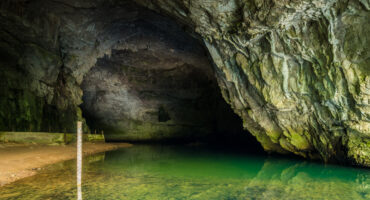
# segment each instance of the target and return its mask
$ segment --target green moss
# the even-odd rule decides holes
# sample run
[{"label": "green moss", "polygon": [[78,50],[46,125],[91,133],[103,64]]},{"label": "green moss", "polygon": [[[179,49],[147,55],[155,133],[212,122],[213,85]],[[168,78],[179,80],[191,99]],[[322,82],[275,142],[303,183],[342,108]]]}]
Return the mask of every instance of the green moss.
[{"label": "green moss", "polygon": [[49,145],[58,144],[64,144],[70,142],[75,139],[75,134],[67,134],[67,141],[65,141],[64,134],[62,133],[55,133],[35,132],[4,132],[0,133],[0,142],[5,142],[24,143],[45,144],[51,144]]},{"label": "green moss", "polygon": [[347,155],[348,153],[348,157],[352,158],[355,162],[355,163],[360,164],[364,166],[370,167],[370,137],[364,136],[361,135],[361,134],[354,130],[350,129],[348,129],[348,137],[346,145],[348,150]]},{"label": "green moss", "polygon": [[[310,135],[309,134],[303,131],[299,131],[291,129],[287,130],[289,131],[284,131],[284,135],[287,139],[289,143],[293,145],[296,150],[302,151],[311,149],[311,145],[306,136],[306,135]],[[295,152],[294,150],[293,152]]]},{"label": "green moss", "polygon": [[[76,134],[74,133],[58,133],[36,132],[0,132],[0,142],[26,143],[41,144],[55,145],[56,144],[67,144],[76,141]],[[84,134],[83,136],[83,140],[85,141],[96,142],[104,142],[104,136],[100,134],[93,135],[91,134]]]},{"label": "green moss", "polygon": [[[76,106],[71,106],[65,110],[58,110],[55,106],[47,104],[46,98],[37,96],[28,88],[22,88],[21,86],[4,84],[6,85],[0,85],[0,130],[5,131],[36,131],[59,132],[75,132],[76,128],[76,121],[80,120],[84,121],[82,115],[82,111]],[[12,79],[12,77],[6,75],[6,79]],[[84,130],[87,132],[87,125]],[[23,82],[19,84],[25,86]],[[1,71],[0,73],[0,77],[2,77]],[[16,87],[14,89],[10,86]]]},{"label": "green moss", "polygon": [[272,152],[286,153],[286,151],[278,144],[273,142],[270,137],[266,134],[262,132],[257,132],[251,131],[252,135],[254,135],[257,139],[257,141],[261,144],[265,151]]},{"label": "green moss", "polygon": [[0,110],[5,111],[0,114],[0,126],[1,130],[11,130],[16,129],[22,131],[31,131],[40,129],[42,120],[44,102],[43,99],[34,95],[28,91],[16,90],[12,90],[1,88],[0,94],[2,97],[0,103]]},{"label": "green moss", "polygon": [[302,150],[306,150],[310,149],[310,143],[308,142],[306,137],[305,136],[295,132],[291,132],[291,136],[290,141],[297,149]]},{"label": "green moss", "polygon": [[281,135],[281,133],[279,132],[269,131],[265,133],[270,137],[270,138],[272,142],[277,143],[278,143],[279,139]]},{"label": "green moss", "polygon": [[292,148],[292,146],[286,138],[283,137],[279,139],[279,143],[281,146],[282,147],[287,150],[291,152],[294,152],[295,150],[293,146]]}]

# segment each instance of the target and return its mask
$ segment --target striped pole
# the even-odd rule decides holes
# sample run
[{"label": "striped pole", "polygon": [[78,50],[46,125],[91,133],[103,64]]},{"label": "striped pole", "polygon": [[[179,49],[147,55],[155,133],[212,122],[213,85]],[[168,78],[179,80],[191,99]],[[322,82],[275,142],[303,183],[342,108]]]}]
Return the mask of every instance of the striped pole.
[{"label": "striped pole", "polygon": [[77,198],[78,200],[82,200],[82,187],[81,189],[82,181],[82,123],[83,122],[79,121],[77,123]]}]

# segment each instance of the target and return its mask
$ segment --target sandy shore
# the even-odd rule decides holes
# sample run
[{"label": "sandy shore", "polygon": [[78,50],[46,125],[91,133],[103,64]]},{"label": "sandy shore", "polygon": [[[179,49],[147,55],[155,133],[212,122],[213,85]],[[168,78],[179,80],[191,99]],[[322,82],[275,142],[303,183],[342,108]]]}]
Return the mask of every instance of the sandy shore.
[{"label": "sandy shore", "polygon": [[[23,144],[8,144],[0,143],[0,187],[4,185],[29,176],[36,174],[38,170],[40,170],[47,165],[52,164],[63,161],[73,159],[76,157],[76,145],[72,144],[64,146],[31,145]],[[130,147],[132,144],[124,143],[83,143],[83,151],[84,155],[87,155],[121,148]]]}]

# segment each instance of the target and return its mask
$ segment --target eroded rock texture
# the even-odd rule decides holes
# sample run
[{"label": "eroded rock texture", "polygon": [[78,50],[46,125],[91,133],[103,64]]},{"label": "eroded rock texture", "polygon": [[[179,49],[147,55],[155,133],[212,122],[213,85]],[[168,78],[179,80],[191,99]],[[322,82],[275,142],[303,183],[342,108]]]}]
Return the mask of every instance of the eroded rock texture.
[{"label": "eroded rock texture", "polygon": [[[366,0],[228,0],[201,1],[197,0],[134,0],[142,5],[173,18],[201,36],[217,68],[217,80],[224,97],[238,115],[243,119],[244,127],[253,134],[267,151],[290,152],[307,157],[318,158],[328,161],[348,161],[365,166],[370,166],[370,91],[369,64],[370,2]],[[95,64],[97,59],[111,53],[120,41],[125,41],[133,34],[127,22],[139,19],[148,19],[150,16],[138,12],[141,8],[135,7],[128,1],[55,0],[51,1],[34,0],[30,1],[23,0],[11,1],[1,1],[0,20],[2,81],[2,99],[0,116],[3,121],[2,126],[7,127],[31,122],[37,126],[47,127],[46,116],[54,117],[61,127],[69,123],[69,119],[82,118],[78,108],[82,101],[83,92],[80,87],[84,77]],[[55,109],[63,112],[65,116],[53,116]],[[8,113],[23,113],[20,117]],[[9,108],[13,112],[3,112]]]},{"label": "eroded rock texture", "polygon": [[81,87],[84,92],[82,109],[90,128],[95,131],[103,129],[107,133],[107,140],[113,140],[151,141],[158,140],[192,140],[209,138],[222,133],[238,132],[235,130],[242,130],[242,123],[227,105],[223,99],[217,85],[210,62],[202,45],[196,40],[187,34],[172,21],[152,13],[149,17],[130,22],[125,30],[134,33],[131,37],[116,44],[110,55],[99,59],[96,64],[85,76]]},{"label": "eroded rock texture", "polygon": [[350,159],[361,165],[370,165],[370,103],[370,55],[369,51],[370,41],[370,2],[365,0],[301,0],[297,1],[259,0],[221,0],[209,1],[137,0],[143,5],[168,14],[187,24],[202,36],[218,69],[217,77],[225,98],[243,119],[245,127],[254,135],[266,150],[281,152],[289,151],[307,157],[320,157],[325,160],[337,160]]},{"label": "eroded rock texture", "polygon": [[0,34],[1,66],[0,130],[35,131],[67,131],[74,132],[76,120],[84,120],[83,115],[90,119],[88,123],[92,132],[104,130],[108,140],[152,140],[175,139],[195,140],[217,134],[226,133],[236,136],[243,131],[241,121],[225,103],[219,91],[212,67],[202,42],[186,34],[180,25],[130,1],[44,1],[40,0],[26,1],[1,1],[1,19]]}]

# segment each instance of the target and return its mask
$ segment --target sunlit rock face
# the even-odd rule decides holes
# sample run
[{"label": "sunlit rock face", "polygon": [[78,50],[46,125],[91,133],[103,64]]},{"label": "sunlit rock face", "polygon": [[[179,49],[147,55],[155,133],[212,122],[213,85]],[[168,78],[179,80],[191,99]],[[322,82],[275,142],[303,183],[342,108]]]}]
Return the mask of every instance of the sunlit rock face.
[{"label": "sunlit rock face", "polygon": [[[134,0],[142,5],[176,20],[192,30],[202,38],[216,66],[216,77],[223,96],[237,114],[242,118],[244,125],[258,140],[266,150],[284,153],[291,152],[305,157],[320,158],[326,161],[348,161],[359,165],[370,166],[370,109],[369,105],[370,91],[369,64],[370,2],[365,0],[302,0],[298,1],[252,0],[241,1],[233,0],[216,0],[210,1],[190,0]],[[87,73],[93,73],[97,59],[111,54],[112,49],[119,49],[120,43],[135,33],[122,30],[136,30],[126,26],[128,22],[151,17],[139,13],[140,9],[128,1],[79,0],[31,1],[16,0],[1,2],[0,40],[2,76],[0,111],[1,127],[9,128],[21,126],[27,130],[30,123],[35,127],[49,127],[50,121],[57,122],[51,127],[72,127],[71,121],[82,118],[78,107],[82,102],[83,91],[79,88]],[[55,115],[54,111],[62,111],[63,115]]]},{"label": "sunlit rock face", "polygon": [[357,164],[370,166],[370,65],[370,11],[370,2],[363,0],[302,0],[298,1],[252,0],[243,1],[229,0],[199,1],[165,0],[136,0],[143,5],[178,19],[182,23],[187,24],[203,37],[206,45],[218,69],[218,81],[224,97],[244,121],[244,127],[248,129],[268,151],[291,152],[307,157],[320,157],[325,160],[351,160]]}]

